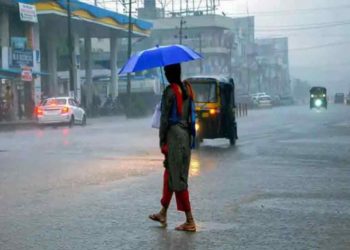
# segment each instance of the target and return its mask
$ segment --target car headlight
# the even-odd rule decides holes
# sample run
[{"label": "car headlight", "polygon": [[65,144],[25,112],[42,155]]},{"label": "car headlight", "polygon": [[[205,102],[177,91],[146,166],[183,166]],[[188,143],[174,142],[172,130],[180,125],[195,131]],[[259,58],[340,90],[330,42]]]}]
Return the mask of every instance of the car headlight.
[{"label": "car headlight", "polygon": [[323,97],[326,97],[326,94],[323,94]]},{"label": "car headlight", "polygon": [[318,99],[316,100],[315,101],[315,106],[317,107],[321,107],[322,105],[322,100]]},{"label": "car headlight", "polygon": [[200,126],[197,122],[195,125],[195,130],[198,131],[199,131]]},{"label": "car headlight", "polygon": [[314,98],[314,96],[315,95],[311,94],[311,98]]}]

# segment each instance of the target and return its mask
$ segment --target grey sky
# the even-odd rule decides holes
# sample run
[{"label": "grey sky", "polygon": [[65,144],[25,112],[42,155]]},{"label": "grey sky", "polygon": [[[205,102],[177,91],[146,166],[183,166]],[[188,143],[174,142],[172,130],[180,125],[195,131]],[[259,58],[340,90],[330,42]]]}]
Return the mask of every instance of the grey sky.
[{"label": "grey sky", "polygon": [[[349,71],[350,63],[349,53],[350,49],[350,2],[346,0],[267,0],[263,1],[259,0],[239,0],[235,1],[221,1],[222,8],[233,13],[243,13],[247,12],[247,1],[249,12],[256,15],[256,37],[263,37],[288,36],[289,38],[291,72],[292,76],[306,78],[314,83],[323,82],[334,82],[335,88],[349,91],[350,83],[349,79],[350,75]],[[338,22],[344,22],[348,24],[322,28],[306,30],[310,24],[334,24]],[[286,31],[292,28],[297,29],[293,31]],[[320,47],[327,44],[332,44],[332,45]],[[303,11],[300,9],[308,9],[308,11]],[[324,25],[316,25],[319,27]],[[319,47],[315,48],[311,49],[311,47]]]},{"label": "grey sky", "polygon": [[[289,37],[291,76],[310,80],[312,84],[331,82],[334,87],[344,91],[350,91],[350,75],[349,71],[350,63],[349,53],[350,49],[350,0],[245,0],[220,0],[219,13],[223,11],[228,15],[240,17],[245,15],[249,11],[250,14],[256,16],[256,38],[287,36]],[[171,8],[170,0],[161,0],[168,3],[168,8]],[[316,29],[308,29],[313,24],[319,28]],[[205,3],[206,1],[195,0],[197,7],[199,2]],[[189,5],[191,6],[192,0],[189,0]],[[121,5],[118,10],[122,11]],[[177,1],[178,5],[180,0]]]}]

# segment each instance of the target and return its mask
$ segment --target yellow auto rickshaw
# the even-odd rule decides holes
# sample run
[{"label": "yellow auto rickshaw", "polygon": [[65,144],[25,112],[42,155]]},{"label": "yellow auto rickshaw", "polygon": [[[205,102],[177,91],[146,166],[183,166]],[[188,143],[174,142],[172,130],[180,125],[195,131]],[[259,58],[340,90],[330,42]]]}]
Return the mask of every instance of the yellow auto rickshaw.
[{"label": "yellow auto rickshaw", "polygon": [[192,84],[195,96],[196,114],[197,118],[196,125],[196,144],[197,146],[205,139],[225,138],[229,139],[231,145],[235,144],[237,138],[237,125],[235,117],[235,90],[233,78],[207,76],[198,76],[185,79]]}]

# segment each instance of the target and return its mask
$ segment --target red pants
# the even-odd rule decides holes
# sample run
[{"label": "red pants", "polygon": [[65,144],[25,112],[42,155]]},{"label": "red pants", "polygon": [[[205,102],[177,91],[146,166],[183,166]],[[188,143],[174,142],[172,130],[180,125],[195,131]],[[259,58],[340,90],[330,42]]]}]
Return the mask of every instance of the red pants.
[{"label": "red pants", "polygon": [[[176,199],[177,205],[177,209],[180,211],[187,212],[191,211],[191,207],[189,199],[189,194],[188,189],[187,189],[183,191],[179,191],[175,192]],[[173,192],[169,190],[169,184],[168,186],[169,177],[169,173],[166,169],[164,172],[163,185],[163,195],[161,201],[161,203],[163,207],[168,208],[170,204],[172,198]]]}]

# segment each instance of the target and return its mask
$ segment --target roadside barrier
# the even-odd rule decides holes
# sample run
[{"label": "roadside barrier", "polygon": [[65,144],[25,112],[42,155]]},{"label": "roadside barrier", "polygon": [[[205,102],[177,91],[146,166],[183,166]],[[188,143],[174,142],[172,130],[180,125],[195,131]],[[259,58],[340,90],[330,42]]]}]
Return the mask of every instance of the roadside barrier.
[{"label": "roadside barrier", "polygon": [[237,117],[241,117],[248,116],[248,104],[240,103],[236,105],[236,115]]}]

